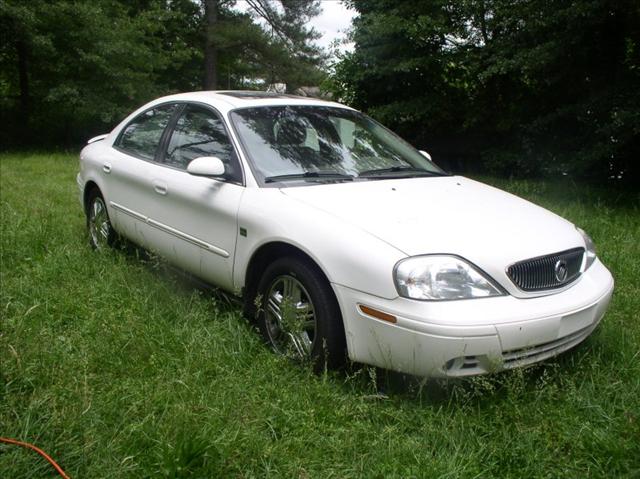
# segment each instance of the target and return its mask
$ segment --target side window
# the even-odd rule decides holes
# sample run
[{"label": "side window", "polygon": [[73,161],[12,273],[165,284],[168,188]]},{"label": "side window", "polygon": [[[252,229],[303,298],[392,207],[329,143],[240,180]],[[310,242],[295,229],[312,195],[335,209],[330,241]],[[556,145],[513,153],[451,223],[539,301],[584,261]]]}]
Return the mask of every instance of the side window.
[{"label": "side window", "polygon": [[195,158],[215,156],[222,160],[230,177],[236,180],[240,179],[240,173],[237,159],[233,147],[225,129],[223,122],[215,113],[208,109],[195,105],[188,105],[185,109],[176,123],[169,142],[164,162],[168,165],[185,170],[188,164]]},{"label": "side window", "polygon": [[139,115],[127,125],[121,133],[115,145],[125,151],[148,160],[153,160],[164,130],[177,106],[175,103],[170,105],[163,105],[146,111]]}]

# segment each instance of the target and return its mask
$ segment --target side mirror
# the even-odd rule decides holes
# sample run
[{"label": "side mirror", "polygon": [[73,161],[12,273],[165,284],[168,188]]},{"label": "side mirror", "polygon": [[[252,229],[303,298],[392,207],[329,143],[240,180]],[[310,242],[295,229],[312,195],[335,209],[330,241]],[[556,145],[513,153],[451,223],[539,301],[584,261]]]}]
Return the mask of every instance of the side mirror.
[{"label": "side mirror", "polygon": [[431,161],[433,161],[431,155],[427,152],[423,150],[419,150],[419,153],[423,155],[426,158]]},{"label": "side mirror", "polygon": [[225,167],[223,162],[217,157],[198,157],[190,162],[187,167],[187,172],[195,176],[214,177],[223,177],[225,174]]}]

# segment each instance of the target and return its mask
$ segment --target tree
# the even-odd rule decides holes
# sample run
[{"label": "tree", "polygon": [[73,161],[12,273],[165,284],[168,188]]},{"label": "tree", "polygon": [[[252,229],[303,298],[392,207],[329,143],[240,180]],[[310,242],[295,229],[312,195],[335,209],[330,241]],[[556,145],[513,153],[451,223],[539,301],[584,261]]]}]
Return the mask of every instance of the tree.
[{"label": "tree", "polygon": [[[323,57],[320,51],[310,43],[316,34],[303,24],[309,15],[317,14],[318,2],[313,0],[292,0],[279,3],[263,0],[252,3],[263,13],[243,13],[234,9],[232,0],[208,0],[201,2],[190,0],[97,0],[82,2],[75,0],[0,0],[0,143],[3,147],[80,144],[91,136],[108,131],[136,106],[160,95],[208,87],[244,88],[264,82],[283,81],[294,87],[308,81],[320,82]],[[269,22],[258,22],[263,14],[268,16]]]},{"label": "tree", "polygon": [[[320,13],[319,0],[247,0],[248,13],[242,14],[231,9],[235,2],[228,0],[203,0],[205,16],[205,64],[204,89],[216,89],[220,82],[220,73],[228,62],[230,56],[237,60],[234,70],[238,67],[247,71],[252,71],[254,78],[262,78],[268,83],[280,82],[299,86],[303,80],[319,81],[321,76],[318,67],[325,60],[325,56],[311,41],[318,38],[317,32],[308,26],[309,19]],[[232,71],[227,64],[227,71]]]},{"label": "tree", "polygon": [[354,23],[355,50],[340,61],[331,83],[335,92],[384,121],[421,146],[428,146],[455,167],[488,169],[497,173],[512,175],[568,174],[593,178],[622,177],[633,178],[638,169],[640,122],[640,4],[630,0],[575,0],[569,3],[558,0],[438,0],[427,2],[376,0],[351,0],[349,4],[361,14]]},{"label": "tree", "polygon": [[355,43],[355,50],[345,55],[335,67],[333,91],[337,96],[366,111],[418,145],[428,145],[430,150],[441,157],[444,145],[454,143],[452,133],[459,129],[466,102],[464,84],[467,80],[467,72],[452,53],[455,39],[461,35],[464,26],[455,2],[440,1],[420,2],[400,2],[391,0],[351,1],[351,6],[357,9],[360,15],[354,19],[352,38]]},{"label": "tree", "polygon": [[216,28],[218,21],[218,10],[219,4],[218,0],[204,0],[204,4],[206,23],[204,58],[204,81],[203,88],[206,90],[215,90],[217,86],[217,66],[218,60],[216,40]]},{"label": "tree", "polygon": [[[124,113],[125,105],[140,101],[161,90],[155,82],[149,80],[162,65],[162,58],[154,54],[154,50],[160,48],[154,36],[158,26],[146,16],[129,17],[118,3],[107,0],[83,3],[35,0],[28,2],[2,2],[0,6],[0,29],[5,34],[0,52],[0,65],[2,73],[2,112],[0,116],[4,126],[13,125],[13,130],[2,129],[2,144],[11,144],[16,136],[27,142],[50,141],[55,136],[68,142],[73,140],[75,130],[95,131],[96,123],[112,123]],[[20,98],[19,117],[22,123],[15,124],[15,98]],[[19,72],[19,82],[15,81],[15,71]]]}]

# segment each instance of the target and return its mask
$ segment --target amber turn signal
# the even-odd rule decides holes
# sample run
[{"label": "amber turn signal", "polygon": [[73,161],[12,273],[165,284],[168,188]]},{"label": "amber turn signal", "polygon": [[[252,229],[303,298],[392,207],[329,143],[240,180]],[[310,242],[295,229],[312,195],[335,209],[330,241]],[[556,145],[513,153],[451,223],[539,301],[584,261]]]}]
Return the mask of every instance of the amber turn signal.
[{"label": "amber turn signal", "polygon": [[397,318],[392,315],[375,309],[364,305],[358,305],[360,311],[367,315],[371,316],[377,319],[392,323],[397,323]]}]

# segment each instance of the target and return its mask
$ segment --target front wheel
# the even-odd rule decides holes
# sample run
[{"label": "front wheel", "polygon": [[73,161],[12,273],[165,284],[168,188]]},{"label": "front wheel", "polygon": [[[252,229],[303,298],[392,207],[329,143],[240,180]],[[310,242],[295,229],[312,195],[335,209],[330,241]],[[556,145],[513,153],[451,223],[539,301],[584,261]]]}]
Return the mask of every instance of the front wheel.
[{"label": "front wheel", "polygon": [[295,257],[287,257],[277,260],[267,267],[258,285],[259,303],[258,326],[267,343],[277,352],[300,362],[311,362],[317,372],[326,367],[333,369],[342,365],[345,360],[345,343],[344,328],[338,304],[327,280],[315,265]]},{"label": "front wheel", "polygon": [[93,190],[90,194],[87,207],[87,225],[89,236],[89,241],[92,248],[98,250],[102,250],[114,244],[116,240],[116,234],[111,224],[104,199],[98,190]]}]

